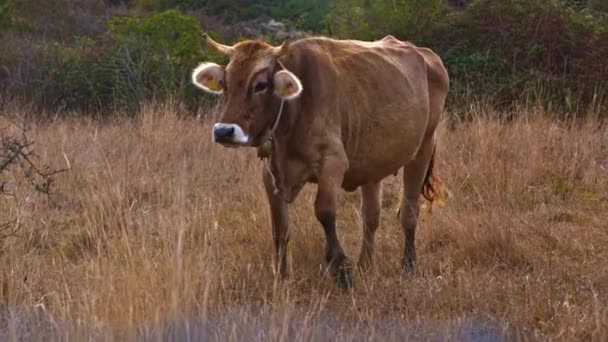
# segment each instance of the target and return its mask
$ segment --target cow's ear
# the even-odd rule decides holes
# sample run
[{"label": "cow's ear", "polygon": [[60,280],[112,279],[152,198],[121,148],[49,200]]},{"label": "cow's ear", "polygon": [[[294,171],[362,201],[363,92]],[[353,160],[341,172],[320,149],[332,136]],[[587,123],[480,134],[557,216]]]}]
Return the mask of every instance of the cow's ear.
[{"label": "cow's ear", "polygon": [[193,71],[192,76],[192,82],[198,87],[208,92],[215,94],[220,94],[224,91],[222,85],[224,81],[224,69],[220,66],[214,63],[202,63]]},{"label": "cow's ear", "polygon": [[274,92],[277,96],[287,100],[293,99],[299,96],[303,90],[302,85],[299,79],[292,73],[286,70],[281,70],[274,75]]}]

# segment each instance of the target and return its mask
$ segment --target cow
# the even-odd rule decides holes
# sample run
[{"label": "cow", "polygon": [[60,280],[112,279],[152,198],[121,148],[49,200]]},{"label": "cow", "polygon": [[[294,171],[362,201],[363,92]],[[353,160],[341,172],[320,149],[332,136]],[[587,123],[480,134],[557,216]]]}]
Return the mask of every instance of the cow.
[{"label": "cow", "polygon": [[336,233],[337,194],[341,190],[352,192],[360,188],[363,240],[357,267],[363,271],[372,265],[375,233],[378,227],[381,208],[381,180],[403,169],[403,192],[398,216],[404,233],[402,268],[406,273],[416,269],[415,233],[420,209],[420,194],[432,203],[438,193],[436,187],[441,181],[432,174],[436,147],[436,131],[449,89],[449,77],[440,58],[431,50],[388,36],[376,41],[343,40],[319,36],[284,41],[277,47],[259,39],[241,41],[232,46],[224,45],[203,34],[207,46],[229,58],[227,66],[205,61],[198,65],[192,72],[192,83],[208,93],[221,95],[221,117],[212,129],[212,141],[225,147],[253,147],[264,160],[261,175],[268,201],[274,248],[274,265],[281,280],[288,277],[286,251],[290,239],[288,207],[306,183],[317,184],[314,213],[325,234],[325,259],[329,271],[339,287],[346,289],[353,287],[353,265],[346,256]]}]

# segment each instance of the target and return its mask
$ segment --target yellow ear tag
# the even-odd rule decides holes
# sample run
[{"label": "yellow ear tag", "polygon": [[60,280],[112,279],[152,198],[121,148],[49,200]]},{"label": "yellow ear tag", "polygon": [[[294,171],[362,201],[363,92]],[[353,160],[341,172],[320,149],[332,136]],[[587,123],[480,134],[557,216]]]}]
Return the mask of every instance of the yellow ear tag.
[{"label": "yellow ear tag", "polygon": [[289,83],[282,87],[281,91],[281,95],[286,97],[287,96],[291,95],[293,91],[294,86],[292,82]]},{"label": "yellow ear tag", "polygon": [[212,78],[208,81],[207,86],[208,88],[212,90],[216,91],[220,90],[220,87],[218,83],[215,78]]}]

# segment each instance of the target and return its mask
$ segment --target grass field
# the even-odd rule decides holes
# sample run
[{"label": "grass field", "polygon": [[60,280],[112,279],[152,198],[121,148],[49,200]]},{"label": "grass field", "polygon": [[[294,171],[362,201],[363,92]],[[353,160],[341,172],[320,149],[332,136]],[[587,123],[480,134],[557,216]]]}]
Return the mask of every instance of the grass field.
[{"label": "grass field", "polygon": [[[289,253],[291,279],[285,283],[276,282],[273,270],[269,214],[260,175],[262,164],[253,150],[224,149],[211,143],[210,120],[178,118],[179,106],[147,106],[136,120],[116,119],[102,125],[86,119],[60,119],[51,123],[34,125],[30,134],[41,163],[70,170],[56,176],[56,194],[49,198],[32,191],[15,170],[1,175],[14,195],[0,196],[0,340],[277,340],[505,340],[608,340],[608,126],[597,118],[560,122],[534,110],[514,114],[517,119],[508,123],[500,122],[493,113],[475,109],[472,122],[453,125],[441,124],[435,170],[452,195],[444,204],[421,213],[417,243],[419,267],[414,275],[400,272],[403,235],[396,215],[400,197],[400,176],[387,178],[383,184],[383,210],[376,242],[375,266],[367,273],[357,275],[352,293],[338,289],[323,268],[324,234],[313,213],[312,204],[316,187],[309,184],[291,207],[291,238]],[[358,192],[340,194],[338,232],[350,260],[357,260],[362,237]],[[16,107],[5,111],[10,116],[25,113]]]}]

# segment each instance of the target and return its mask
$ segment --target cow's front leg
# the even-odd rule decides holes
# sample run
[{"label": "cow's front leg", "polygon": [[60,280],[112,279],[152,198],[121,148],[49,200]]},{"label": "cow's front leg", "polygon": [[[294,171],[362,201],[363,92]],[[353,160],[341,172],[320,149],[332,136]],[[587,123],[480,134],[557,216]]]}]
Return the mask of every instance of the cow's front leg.
[{"label": "cow's front leg", "polygon": [[326,238],[326,261],[334,278],[342,288],[352,288],[352,267],[343,250],[338,239],[336,231],[336,222],[337,192],[339,191],[347,165],[341,160],[337,158],[335,159],[327,159],[322,166],[318,181],[318,190],[315,202],[315,215],[323,227]]},{"label": "cow's front leg", "polygon": [[287,247],[289,239],[289,217],[287,203],[280,197],[275,194],[275,189],[272,180],[272,176],[266,168],[264,168],[263,175],[263,181],[265,188],[270,209],[272,228],[272,233],[275,251],[275,261],[276,269],[281,278],[284,279],[288,277],[287,266]]}]

